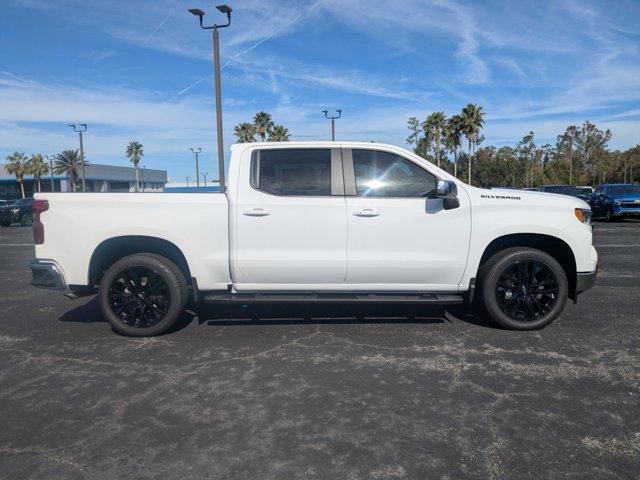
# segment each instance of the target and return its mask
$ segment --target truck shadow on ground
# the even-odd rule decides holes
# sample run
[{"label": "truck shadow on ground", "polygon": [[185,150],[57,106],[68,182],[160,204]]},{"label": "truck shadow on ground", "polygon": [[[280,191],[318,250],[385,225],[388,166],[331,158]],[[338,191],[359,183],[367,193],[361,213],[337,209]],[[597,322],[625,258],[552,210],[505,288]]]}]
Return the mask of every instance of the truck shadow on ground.
[{"label": "truck shadow on ground", "polygon": [[[381,305],[363,304],[310,304],[289,305],[266,304],[228,305],[188,305],[184,315],[168,333],[172,333],[183,329],[195,322],[200,325],[221,326],[307,324],[441,324],[459,321],[486,328],[495,329],[499,327],[488,319],[465,306],[430,306],[410,304]],[[74,323],[87,323],[106,322],[101,315],[96,296],[90,300],[63,314],[58,321]]]}]

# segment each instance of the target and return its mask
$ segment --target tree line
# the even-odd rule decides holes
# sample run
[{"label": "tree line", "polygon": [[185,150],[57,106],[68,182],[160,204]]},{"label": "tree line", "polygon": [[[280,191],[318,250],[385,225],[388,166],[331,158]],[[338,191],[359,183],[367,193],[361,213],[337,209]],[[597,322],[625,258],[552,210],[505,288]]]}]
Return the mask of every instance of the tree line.
[{"label": "tree line", "polygon": [[480,146],[486,138],[481,133],[486,118],[481,106],[469,103],[459,113],[448,118],[443,112],[433,112],[422,121],[415,117],[408,118],[407,124],[410,133],[405,142],[413,146],[414,152],[452,174],[478,186],[507,186],[516,188],[535,187],[546,184],[592,185],[608,182],[634,183],[640,175],[640,144],[623,151],[612,151],[607,147],[612,135],[610,130],[602,130],[588,120],[579,126],[569,125],[556,139],[554,144],[547,143],[540,145],[535,142],[535,132],[530,131],[513,146]]},{"label": "tree line", "polygon": [[238,138],[237,143],[248,143],[256,141],[256,135],[259,136],[261,141],[277,142],[290,141],[291,135],[288,129],[282,125],[275,124],[270,113],[261,111],[255,114],[252,122],[242,122],[234,127],[234,135]]},{"label": "tree line", "polygon": [[[6,157],[5,169],[9,174],[14,175],[20,187],[22,198],[25,198],[24,181],[24,176],[33,176],[37,191],[41,192],[42,179],[51,174],[68,176],[72,191],[77,191],[79,187],[78,181],[82,167],[82,160],[78,149],[67,149],[53,156],[52,165],[47,164],[43,155],[39,153],[33,154],[29,157],[26,153],[16,151]],[[136,191],[139,191],[139,164],[144,154],[143,146],[140,142],[132,141],[127,145],[125,154],[135,168],[136,178]],[[85,158],[84,165],[90,164]]]}]

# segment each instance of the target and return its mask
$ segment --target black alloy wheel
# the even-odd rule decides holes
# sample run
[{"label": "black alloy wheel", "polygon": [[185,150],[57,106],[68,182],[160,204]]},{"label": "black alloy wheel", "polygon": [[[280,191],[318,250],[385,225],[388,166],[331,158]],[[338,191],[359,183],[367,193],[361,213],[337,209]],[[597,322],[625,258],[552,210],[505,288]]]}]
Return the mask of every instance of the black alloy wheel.
[{"label": "black alloy wheel", "polygon": [[507,328],[517,330],[532,330],[544,327],[556,319],[564,308],[569,292],[569,284],[566,273],[558,261],[548,253],[529,247],[511,247],[496,253],[481,267],[479,275],[480,280],[479,284],[480,292],[476,297],[493,320]]},{"label": "black alloy wheel", "polygon": [[551,310],[558,300],[559,285],[558,280],[553,271],[541,262],[533,260],[527,260],[515,263],[505,268],[499,276],[495,294],[498,305],[503,312],[514,320],[524,322],[532,322],[545,315]]},{"label": "black alloy wheel", "polygon": [[109,305],[114,314],[127,326],[139,328],[147,328],[158,324],[167,314],[171,301],[171,293],[167,284],[161,276],[149,269],[142,267],[132,267],[121,271],[111,282],[108,293]]},{"label": "black alloy wheel", "polygon": [[185,276],[175,263],[160,255],[148,253],[139,253],[122,258],[109,267],[102,277],[99,288],[98,297],[101,312],[116,332],[129,336],[151,336],[161,334],[171,329],[182,315],[188,296],[188,289]]},{"label": "black alloy wheel", "polygon": [[20,219],[20,224],[23,226],[31,226],[33,222],[32,215],[30,214],[24,214]]}]

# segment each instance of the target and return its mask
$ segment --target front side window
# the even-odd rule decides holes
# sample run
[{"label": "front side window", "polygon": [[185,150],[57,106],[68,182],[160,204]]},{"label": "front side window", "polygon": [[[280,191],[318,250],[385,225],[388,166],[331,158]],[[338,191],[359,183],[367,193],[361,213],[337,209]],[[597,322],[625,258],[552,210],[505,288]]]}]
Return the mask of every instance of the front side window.
[{"label": "front side window", "polygon": [[331,149],[266,149],[256,152],[252,161],[252,185],[259,190],[276,195],[317,196],[331,196]]},{"label": "front side window", "polygon": [[371,150],[353,149],[352,151],[357,195],[367,197],[425,197],[436,188],[436,177],[422,168],[410,161],[393,153]]}]

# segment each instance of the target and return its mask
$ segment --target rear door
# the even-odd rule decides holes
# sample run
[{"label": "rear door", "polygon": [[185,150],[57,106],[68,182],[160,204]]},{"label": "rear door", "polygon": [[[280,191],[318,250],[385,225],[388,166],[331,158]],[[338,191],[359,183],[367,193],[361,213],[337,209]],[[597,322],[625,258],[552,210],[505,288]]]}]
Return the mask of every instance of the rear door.
[{"label": "rear door", "polygon": [[386,290],[456,291],[466,266],[471,227],[470,204],[466,194],[461,188],[459,192],[460,207],[444,211],[441,199],[428,199],[429,194],[436,188],[437,177],[423,166],[410,159],[389,151],[369,149],[344,149],[343,154],[348,226],[347,243],[348,268],[346,282],[355,289]]},{"label": "rear door", "polygon": [[242,160],[237,201],[235,206],[236,242],[232,260],[237,268],[238,273],[236,286],[237,290],[285,290],[330,289],[344,284],[346,269],[346,245],[347,225],[340,149],[322,148],[261,148]]}]

